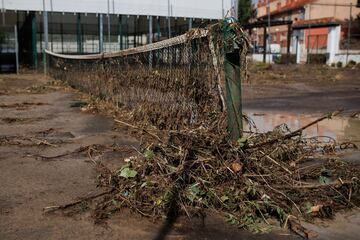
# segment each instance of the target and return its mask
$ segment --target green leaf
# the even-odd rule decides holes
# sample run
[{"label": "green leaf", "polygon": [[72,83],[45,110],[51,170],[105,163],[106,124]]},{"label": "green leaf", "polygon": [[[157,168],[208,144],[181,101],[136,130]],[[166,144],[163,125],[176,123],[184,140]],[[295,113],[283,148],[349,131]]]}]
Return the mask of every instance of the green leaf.
[{"label": "green leaf", "polygon": [[143,154],[145,158],[149,159],[154,157],[154,152],[150,150],[146,149]]},{"label": "green leaf", "polygon": [[191,202],[194,202],[195,198],[195,196],[191,194],[188,194],[187,197]]},{"label": "green leaf", "polygon": [[324,184],[325,185],[330,183],[331,181],[328,177],[322,176],[320,176],[319,179],[320,184]]},{"label": "green leaf", "polygon": [[195,184],[191,186],[190,187],[191,194],[192,192],[194,195],[198,195],[200,192],[201,191],[200,188],[199,188],[197,183]]},{"label": "green leaf", "polygon": [[161,205],[162,201],[162,199],[158,199],[156,202],[156,205],[159,206]]},{"label": "green leaf", "polygon": [[247,140],[248,140],[246,137],[242,137],[237,140],[237,143],[241,149],[243,147],[247,144]]},{"label": "green leaf", "polygon": [[234,225],[239,225],[240,223],[238,219],[233,215],[228,213],[227,215],[226,213],[226,221],[231,224]]},{"label": "green leaf", "polygon": [[221,197],[221,201],[224,202],[230,199],[229,198],[229,197],[225,195]]},{"label": "green leaf", "polygon": [[239,143],[246,143],[247,142],[247,138],[246,137],[242,137],[236,141]]},{"label": "green leaf", "polygon": [[196,183],[194,184],[189,187],[188,188],[187,193],[188,191],[187,197],[191,202],[195,201],[197,199],[201,198],[201,195],[205,194],[205,192],[201,190],[198,183]]},{"label": "green leaf", "polygon": [[123,168],[120,172],[120,176],[119,174],[120,177],[129,178],[133,178],[137,175],[137,171],[134,170],[129,167],[127,167]]},{"label": "green leaf", "polygon": [[116,199],[112,199],[112,203],[113,205],[117,205],[117,203],[118,203]]}]

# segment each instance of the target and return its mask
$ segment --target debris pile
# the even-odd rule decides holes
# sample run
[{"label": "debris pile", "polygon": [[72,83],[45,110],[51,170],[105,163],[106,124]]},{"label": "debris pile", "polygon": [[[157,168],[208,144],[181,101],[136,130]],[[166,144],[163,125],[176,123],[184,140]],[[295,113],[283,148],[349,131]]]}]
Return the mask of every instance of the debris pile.
[{"label": "debris pile", "polygon": [[[204,216],[207,210],[213,210],[224,216],[229,222],[254,231],[259,230],[259,223],[275,217],[285,226],[293,218],[331,217],[336,210],[357,206],[360,202],[359,189],[359,170],[340,160],[335,153],[341,149],[357,147],[350,143],[339,145],[334,142],[323,142],[315,138],[305,138],[301,132],[312,124],[292,132],[284,124],[267,133],[250,132],[236,141],[229,140],[226,129],[224,87],[224,77],[232,71],[223,71],[225,56],[232,52],[227,49],[236,48],[239,54],[233,56],[240,64],[241,80],[246,80],[247,74],[246,52],[249,46],[249,39],[237,23],[227,25],[218,24],[203,30],[199,29],[178,37],[146,46],[123,51],[110,55],[74,57],[51,54],[49,58],[51,75],[88,94],[124,114],[124,118],[131,122],[115,121],[123,126],[142,133],[142,149],[137,149],[138,154],[124,159],[126,163],[114,172],[99,163],[98,185],[107,190],[94,198],[102,197],[96,202],[95,219],[103,219],[123,208],[129,208],[142,215],[153,218],[168,217],[181,214],[189,216]],[[54,209],[63,209],[75,204],[68,204]],[[227,94],[229,104],[234,101]],[[316,123],[332,115],[317,119]]]},{"label": "debris pile", "polygon": [[213,210],[224,216],[229,222],[254,231],[259,231],[259,223],[275,217],[284,225],[292,218],[331,217],[337,210],[359,206],[360,200],[359,192],[360,188],[359,171],[337,157],[336,152],[346,148],[357,148],[351,143],[339,145],[333,142],[323,142],[316,138],[305,138],[302,134],[302,130],[332,115],[328,115],[291,133],[286,125],[282,125],[267,133],[250,133],[235,142],[228,140],[226,132],[220,133],[216,130],[202,128],[178,131],[163,131],[161,136],[149,131],[142,131],[152,140],[144,143],[142,151],[137,155],[125,159],[126,164],[116,171],[103,170],[98,178],[99,186],[110,189],[110,194],[97,205],[96,216],[99,220],[108,217],[110,213],[127,207],[144,216],[155,218],[169,217],[169,212],[190,216],[204,216],[207,210]]}]

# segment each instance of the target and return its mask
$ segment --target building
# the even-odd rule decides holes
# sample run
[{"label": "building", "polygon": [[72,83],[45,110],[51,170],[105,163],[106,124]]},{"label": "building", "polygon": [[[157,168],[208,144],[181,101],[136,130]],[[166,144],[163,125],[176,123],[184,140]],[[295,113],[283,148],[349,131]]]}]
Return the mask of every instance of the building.
[{"label": "building", "polygon": [[[328,37],[331,26],[341,26],[340,35],[340,39],[344,40],[349,32],[349,20],[351,15],[352,21],[358,17],[360,13],[360,9],[356,7],[358,0],[269,0],[269,7],[266,0],[259,0],[257,7],[257,20],[267,21],[269,14],[271,21],[278,20],[283,21],[288,20],[292,21],[292,35],[298,37],[301,48],[306,49],[308,53],[326,53],[329,39]],[[270,38],[271,45],[279,45],[283,54],[286,51],[288,30],[286,25],[270,27],[268,31]],[[258,29],[257,36],[257,44],[262,46],[264,41],[264,34]],[[290,48],[294,54],[296,50],[296,44],[293,40]],[[358,27],[353,23],[351,31],[355,31],[354,28]]]},{"label": "building", "polygon": [[[189,28],[203,26],[223,18],[231,4],[231,0],[123,0],[19,0],[2,0],[0,26],[17,26],[20,63],[24,66],[35,67],[39,66],[42,59],[41,54],[45,46],[45,42],[48,42],[48,49],[57,52],[72,54],[79,54],[96,53],[104,51],[116,51],[141,45],[175,36],[186,32]],[[46,41],[46,31],[48,31],[48,41]]]}]

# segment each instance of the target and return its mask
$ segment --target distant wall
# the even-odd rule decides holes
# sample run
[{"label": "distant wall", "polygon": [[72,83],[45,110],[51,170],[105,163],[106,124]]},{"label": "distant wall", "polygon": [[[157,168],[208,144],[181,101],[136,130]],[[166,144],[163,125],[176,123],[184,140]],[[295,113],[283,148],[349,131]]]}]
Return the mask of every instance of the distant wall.
[{"label": "distant wall", "polygon": [[[263,54],[252,54],[251,56],[250,54],[250,59],[255,62],[263,62]],[[274,63],[273,60],[273,55],[271,54],[266,54],[266,61],[268,64],[270,60],[270,63]]]},{"label": "distant wall", "polygon": [[[342,62],[342,65],[345,66],[348,62],[353,61],[357,63],[360,63],[360,52],[356,52],[358,53],[349,53],[348,58],[346,53],[340,53],[335,55],[335,59],[334,61],[335,63],[340,62]],[[346,61],[347,59],[347,63]]]},{"label": "distant wall", "polygon": [[[231,6],[231,0],[169,0],[170,6],[170,16],[177,17],[216,19],[221,19],[224,11],[225,15]],[[168,16],[169,12],[169,7],[168,0],[109,0],[109,9],[111,14],[135,15],[152,16]],[[108,0],[46,0],[46,8],[48,11],[78,13],[108,13]],[[1,3],[5,4],[1,8],[12,10],[27,11],[43,11],[43,0],[4,0]]]}]

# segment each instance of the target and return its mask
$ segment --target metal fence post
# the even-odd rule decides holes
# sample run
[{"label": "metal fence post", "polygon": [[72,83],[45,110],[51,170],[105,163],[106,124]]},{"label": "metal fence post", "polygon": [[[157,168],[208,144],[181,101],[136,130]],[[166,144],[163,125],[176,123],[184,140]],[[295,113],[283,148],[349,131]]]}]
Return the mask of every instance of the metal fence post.
[{"label": "metal fence post", "polygon": [[2,25],[5,26],[5,7],[4,0],[2,0],[2,6],[1,10],[2,16]]},{"label": "metal fence post", "polygon": [[15,23],[14,30],[15,42],[15,46],[16,62],[16,73],[19,74],[19,54],[18,39],[17,26]]},{"label": "metal fence post", "polygon": [[109,49],[107,50],[111,51],[111,26],[110,11],[110,1],[108,0],[107,2],[108,6],[107,19],[107,23],[108,39],[107,44],[108,42],[108,47]]},{"label": "metal fence post", "polygon": [[118,31],[119,33],[118,32],[119,38],[120,50],[123,50],[123,23],[121,14],[119,17],[119,26]]},{"label": "metal fence post", "polygon": [[156,23],[157,31],[157,41],[160,41],[161,37],[161,33],[160,22],[160,18],[161,17],[157,16],[157,22],[156,20],[157,25]]},{"label": "metal fence post", "polygon": [[37,27],[36,18],[36,14],[34,11],[31,16],[32,28],[32,52],[33,64],[36,70],[38,67],[38,61],[37,44]]},{"label": "metal fence post", "polygon": [[44,44],[43,55],[44,73],[46,76],[47,72],[47,56],[45,52],[48,48],[48,12],[46,11],[45,0],[43,0],[43,12],[44,30]]},{"label": "metal fence post", "polygon": [[271,15],[270,2],[271,1],[267,0],[268,17],[268,31],[267,40],[268,44],[267,44],[269,48],[269,64],[271,64],[271,41],[272,43],[271,34]]},{"label": "metal fence post", "polygon": [[347,65],[348,64],[349,52],[351,41],[351,35],[352,19],[352,3],[350,3],[350,13],[349,17],[348,32],[347,49],[346,60],[346,64],[344,65]]},{"label": "metal fence post", "polygon": [[[150,15],[148,20],[149,28],[149,44],[153,43],[153,17],[151,16]],[[153,52],[151,51],[149,54],[149,67],[151,71],[152,68],[153,56]]]},{"label": "metal fence post", "polygon": [[226,107],[228,123],[228,131],[229,135],[232,140],[236,140],[240,138],[242,134],[242,111],[241,88],[241,75],[240,56],[239,49],[232,49],[232,47],[228,45],[229,41],[233,41],[233,34],[230,30],[229,24],[226,19],[224,22],[223,36],[224,38],[224,70],[225,74],[226,94]]},{"label": "metal fence post", "polygon": [[82,35],[81,31],[82,33],[81,24],[81,15],[79,12],[77,15],[77,25],[76,29],[77,35],[77,51],[78,53],[82,53],[83,52],[82,41]]},{"label": "metal fence post", "polygon": [[171,36],[171,17],[170,19],[171,15],[171,7],[170,0],[168,0],[168,17],[167,15],[168,19],[168,37],[170,40]]},{"label": "metal fence post", "polygon": [[[310,41],[311,27],[309,22],[308,26],[308,30],[307,43],[307,64],[310,64],[311,62],[310,55],[309,57],[310,53]],[[309,21],[311,18],[311,4],[309,4]]]},{"label": "metal fence post", "polygon": [[262,29],[264,30],[263,33],[264,38],[263,39],[263,63],[266,63],[267,45],[267,28],[265,27]]},{"label": "metal fence post", "polygon": [[99,14],[99,52],[102,53],[103,51],[103,15],[101,14]]},{"label": "metal fence post", "polygon": [[64,38],[63,34],[64,36],[63,31],[64,33],[63,28],[63,13],[61,16],[60,30],[61,40],[61,52],[64,53]]}]

